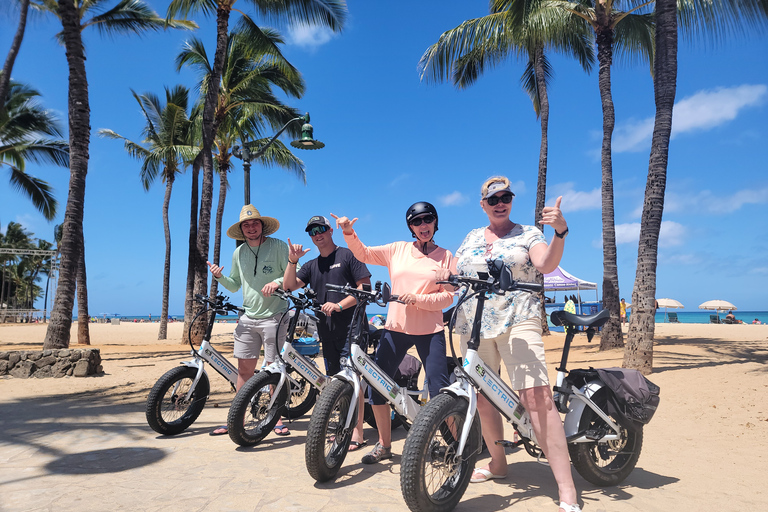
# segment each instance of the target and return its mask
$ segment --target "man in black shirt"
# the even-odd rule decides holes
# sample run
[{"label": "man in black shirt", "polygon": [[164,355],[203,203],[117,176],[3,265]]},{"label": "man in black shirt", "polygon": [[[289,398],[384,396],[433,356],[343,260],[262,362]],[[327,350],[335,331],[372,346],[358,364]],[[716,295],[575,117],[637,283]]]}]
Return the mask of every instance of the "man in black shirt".
[{"label": "man in black shirt", "polygon": [[[332,238],[333,230],[328,219],[323,216],[313,216],[309,220],[305,229],[320,252],[318,257],[305,263],[297,270],[298,260],[312,249],[304,249],[302,244],[293,244],[288,237],[289,252],[288,265],[284,273],[283,288],[287,290],[295,290],[308,284],[316,293],[322,312],[319,316],[318,330],[328,375],[333,375],[341,371],[340,358],[349,356],[349,348],[346,343],[348,330],[351,324],[356,298],[334,291],[327,290],[326,284],[345,285],[360,287],[364,284],[370,284],[371,275],[366,266],[355,258],[349,249],[336,246]],[[363,439],[362,424],[362,413],[351,442],[350,451],[357,450],[366,444]]]}]

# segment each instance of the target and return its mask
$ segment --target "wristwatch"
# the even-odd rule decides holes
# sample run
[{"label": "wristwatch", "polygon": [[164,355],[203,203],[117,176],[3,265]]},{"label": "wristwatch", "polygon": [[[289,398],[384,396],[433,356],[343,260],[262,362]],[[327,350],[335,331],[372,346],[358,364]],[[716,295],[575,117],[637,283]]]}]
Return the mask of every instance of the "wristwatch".
[{"label": "wristwatch", "polygon": [[570,230],[566,227],[565,231],[561,233],[557,232],[557,230],[555,230],[555,235],[559,238],[563,239],[568,235],[569,231]]}]

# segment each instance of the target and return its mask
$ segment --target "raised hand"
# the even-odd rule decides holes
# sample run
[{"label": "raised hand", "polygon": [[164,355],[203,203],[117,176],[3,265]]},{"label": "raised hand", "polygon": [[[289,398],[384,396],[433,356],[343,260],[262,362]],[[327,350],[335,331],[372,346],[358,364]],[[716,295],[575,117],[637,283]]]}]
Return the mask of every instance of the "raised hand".
[{"label": "raised hand", "polygon": [[549,225],[553,227],[556,231],[561,233],[567,229],[567,223],[563,216],[560,208],[562,196],[559,196],[556,200],[555,206],[545,207],[542,210],[541,224]]},{"label": "raised hand", "polygon": [[336,221],[336,227],[341,228],[344,234],[349,235],[353,234],[354,230],[353,225],[358,221],[358,217],[351,220],[345,216],[339,217],[332,213],[330,214]]},{"label": "raised hand", "polygon": [[206,262],[209,267],[210,271],[214,277],[218,278],[222,277],[222,273],[223,267],[212,264],[210,261]]},{"label": "raised hand", "polygon": [[289,261],[298,262],[300,258],[307,254],[311,249],[311,248],[304,250],[302,244],[292,244],[290,238],[287,238],[288,245],[289,249],[289,253],[288,255]]}]

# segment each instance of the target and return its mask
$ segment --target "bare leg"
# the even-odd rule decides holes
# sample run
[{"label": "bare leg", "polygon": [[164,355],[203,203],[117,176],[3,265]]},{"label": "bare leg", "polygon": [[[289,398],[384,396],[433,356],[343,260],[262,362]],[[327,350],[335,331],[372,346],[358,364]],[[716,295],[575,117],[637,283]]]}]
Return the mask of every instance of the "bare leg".
[{"label": "bare leg", "polygon": [[558,485],[560,501],[569,504],[577,504],[578,497],[572,476],[570,462],[567,445],[561,418],[555,407],[550,389],[547,385],[520,390],[520,397],[531,418],[533,428],[540,445],[546,456]]},{"label": "bare leg", "polygon": [[237,379],[236,388],[238,390],[254,375],[259,359],[255,358],[256,359],[238,359],[238,375]]},{"label": "bare leg", "polygon": [[391,448],[391,410],[389,405],[384,404],[382,405],[372,405],[372,408],[378,429],[379,437],[378,443],[385,448]]},{"label": "bare leg", "polygon": [[507,464],[505,451],[504,447],[496,444],[496,441],[504,439],[504,431],[503,420],[499,412],[482,395],[478,394],[478,411],[481,421],[483,438],[491,455],[491,461],[488,465],[487,469],[495,475],[507,475]]},{"label": "bare leg", "polygon": [[358,420],[352,435],[352,441],[360,443],[364,440],[364,430],[363,432],[364,422],[363,416],[364,408],[364,394],[362,388],[358,402]]}]

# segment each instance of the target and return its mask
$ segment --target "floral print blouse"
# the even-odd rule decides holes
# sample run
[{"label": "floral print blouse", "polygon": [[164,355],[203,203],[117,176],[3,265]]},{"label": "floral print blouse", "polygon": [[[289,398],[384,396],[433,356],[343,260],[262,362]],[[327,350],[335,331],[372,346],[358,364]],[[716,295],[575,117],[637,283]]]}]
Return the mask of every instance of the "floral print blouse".
[{"label": "floral print blouse", "polygon": [[[475,229],[468,234],[456,253],[457,269],[460,275],[477,277],[477,271],[488,272],[487,260],[501,258],[510,269],[514,279],[526,282],[536,282],[538,272],[530,260],[528,252],[530,248],[539,243],[546,243],[543,233],[537,227],[515,224],[511,231],[491,244],[487,243],[485,237],[485,227]],[[524,291],[513,291],[500,295],[494,294],[486,300],[482,317],[481,338],[489,339],[501,335],[513,325],[530,318],[540,318],[540,302],[538,295]],[[456,330],[459,334],[469,336],[475,312],[477,300],[472,298],[462,306],[458,314]]]}]

